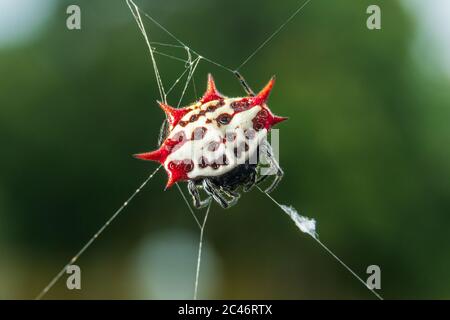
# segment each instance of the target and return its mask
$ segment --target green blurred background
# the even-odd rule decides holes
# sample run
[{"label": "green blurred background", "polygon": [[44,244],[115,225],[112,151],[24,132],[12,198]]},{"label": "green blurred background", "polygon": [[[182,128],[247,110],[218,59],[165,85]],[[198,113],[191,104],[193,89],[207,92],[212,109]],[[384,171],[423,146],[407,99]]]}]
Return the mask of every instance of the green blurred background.
[{"label": "green blurred background", "polygon": [[[278,201],[295,206],[301,214],[317,219],[320,239],[365,279],[367,265],[380,265],[382,273],[380,294],[387,298],[450,298],[450,125],[450,45],[449,2],[444,0],[422,1],[338,1],[314,0],[240,70],[255,91],[262,87],[274,73],[278,80],[270,99],[271,109],[291,119],[280,126],[280,161],[287,175],[273,195]],[[0,5],[0,243],[0,298],[33,298],[155,168],[155,164],[135,160],[130,155],[155,148],[163,115],[154,102],[159,97],[147,48],[125,1],[1,0]],[[206,227],[199,298],[370,299],[375,297],[309,237],[299,232],[289,218],[257,190],[243,196],[237,206],[225,211],[214,204]],[[78,261],[82,271],[82,291],[68,291],[63,277],[45,298],[67,299],[92,298],[192,298],[199,230],[176,189],[163,191],[166,178],[162,170]],[[234,69],[300,5],[299,0],[277,1],[135,0],[138,5],[197,52]],[[203,91],[208,71],[214,75],[220,91],[230,96],[244,95],[241,86],[231,73],[203,60],[194,75],[197,91]],[[156,56],[166,88],[179,76],[184,63]],[[366,28],[366,7],[378,3],[382,12],[382,30],[371,31]],[[71,31],[66,28],[66,8],[70,3],[81,6],[82,29]],[[146,18],[144,23],[153,41],[176,43]],[[185,58],[185,51],[165,47],[166,52]],[[168,96],[169,103],[177,104],[180,88]],[[183,102],[187,104],[196,98],[191,86]]]}]

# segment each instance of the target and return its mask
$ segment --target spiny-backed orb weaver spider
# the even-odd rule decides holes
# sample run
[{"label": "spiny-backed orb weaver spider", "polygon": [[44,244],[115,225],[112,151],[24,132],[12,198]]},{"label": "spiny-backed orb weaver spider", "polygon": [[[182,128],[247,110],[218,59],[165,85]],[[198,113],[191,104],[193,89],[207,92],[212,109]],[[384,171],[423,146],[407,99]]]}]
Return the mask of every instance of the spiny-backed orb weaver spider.
[{"label": "spiny-backed orb weaver spider", "polygon": [[[180,108],[174,108],[166,104],[159,102],[160,106],[166,114],[168,125],[164,138],[157,150],[151,152],[136,154],[136,158],[146,160],[157,161],[163,165],[168,175],[167,189],[178,181],[187,181],[189,191],[193,198],[193,203],[196,208],[204,207],[213,199],[220,204],[223,208],[227,208],[237,203],[240,195],[237,189],[242,186],[245,192],[266,179],[268,175],[260,175],[261,157],[265,158],[269,168],[276,172],[273,182],[265,191],[270,192],[274,190],[283,176],[283,172],[273,154],[272,149],[267,140],[267,134],[274,125],[287,119],[273,114],[268,107],[266,103],[274,84],[274,77],[256,96],[241,77],[248,95],[244,97],[230,98],[221,95],[217,90],[212,77],[209,73],[206,92],[200,100],[186,107]],[[201,199],[199,192],[203,189],[208,196],[206,200]]]}]

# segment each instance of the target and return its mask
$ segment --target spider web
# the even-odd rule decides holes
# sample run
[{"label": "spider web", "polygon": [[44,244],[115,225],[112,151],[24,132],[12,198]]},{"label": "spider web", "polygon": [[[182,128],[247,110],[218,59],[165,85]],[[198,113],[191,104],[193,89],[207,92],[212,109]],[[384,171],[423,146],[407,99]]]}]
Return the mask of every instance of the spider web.
[{"label": "spider web", "polygon": [[[147,45],[161,101],[167,104],[167,98],[180,83],[182,85],[177,107],[180,106],[190,84],[192,85],[195,96],[197,97],[194,75],[201,60],[234,74],[245,88],[246,84],[238,71],[244,66],[286,26],[290,21],[296,17],[311,0],[303,1],[299,7],[264,41],[235,69],[230,68],[198,53],[179,39],[156,20],[137,6],[133,0],[125,0]],[[300,231],[308,235],[313,239],[329,254],[379,299],[383,300],[380,294],[366,284],[364,280],[360,277],[341,259],[319,239],[316,230],[316,221],[307,217],[299,215],[295,208],[280,203],[258,186],[258,190],[265,195],[280,209],[290,217]],[[118,216],[155,175],[163,165],[159,165],[115,212],[55,276],[51,280],[45,288],[35,298],[40,301],[65,273],[68,267],[78,261],[80,257]],[[208,205],[202,219],[195,213],[181,187],[176,183],[177,188],[188,209],[199,229],[199,238],[196,271],[195,275],[193,299],[197,299],[202,257],[202,250],[204,239],[204,233],[212,202]],[[170,86],[165,87],[155,56],[164,57],[184,63],[184,69]],[[151,41],[142,19],[142,15],[174,40],[176,44],[155,41]],[[183,50],[186,55],[185,59],[164,51],[165,48]]]}]

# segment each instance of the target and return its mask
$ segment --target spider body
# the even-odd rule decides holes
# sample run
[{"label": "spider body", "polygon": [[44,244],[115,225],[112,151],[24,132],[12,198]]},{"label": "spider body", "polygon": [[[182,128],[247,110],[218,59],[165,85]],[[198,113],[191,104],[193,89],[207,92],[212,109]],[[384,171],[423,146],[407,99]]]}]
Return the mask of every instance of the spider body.
[{"label": "spider body", "polygon": [[[177,109],[163,103],[158,103],[166,114],[169,127],[165,138],[158,149],[154,151],[135,155],[139,159],[156,161],[162,163],[169,177],[166,188],[168,188],[178,181],[187,181],[189,191],[193,197],[195,207],[204,207],[212,198],[225,208],[235,204],[239,197],[237,190],[241,185],[246,192],[254,185],[264,180],[268,176],[259,176],[258,172],[261,156],[265,156],[270,166],[276,170],[276,178],[269,189],[273,189],[281,178],[282,171],[272,154],[270,147],[266,140],[268,132],[272,126],[286,119],[272,114],[266,102],[274,83],[274,78],[256,96],[250,91],[249,96],[238,98],[228,98],[223,96],[217,91],[213,78],[209,74],[207,89],[202,98],[198,101],[186,107]],[[210,197],[206,200],[201,200],[199,192],[202,188]]]}]

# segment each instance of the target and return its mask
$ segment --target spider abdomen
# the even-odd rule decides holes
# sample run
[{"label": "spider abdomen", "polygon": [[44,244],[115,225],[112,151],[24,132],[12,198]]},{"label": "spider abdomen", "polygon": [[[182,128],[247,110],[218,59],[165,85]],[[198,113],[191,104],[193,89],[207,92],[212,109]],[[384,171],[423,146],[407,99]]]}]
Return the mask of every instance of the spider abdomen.
[{"label": "spider abdomen", "polygon": [[[263,128],[257,131],[253,127],[253,120],[262,108],[257,106],[236,113],[230,106],[236,99],[213,100],[198,107],[186,114],[170,133],[168,139],[174,140],[174,137],[181,137],[164,162],[165,168],[173,167],[173,163],[191,163],[190,171],[186,172],[187,179],[196,179],[200,177],[211,177],[223,175],[254,157],[259,143],[267,137],[267,129]],[[217,106],[213,112],[203,112],[211,106]],[[186,126],[179,125],[187,122]],[[193,122],[188,119],[195,119]]]},{"label": "spider abdomen", "polygon": [[[258,158],[258,147],[266,138],[268,132],[273,125],[286,119],[272,114],[267,105],[266,101],[273,86],[273,78],[258,95],[238,98],[227,98],[219,94],[211,76],[209,76],[207,90],[201,100],[183,108],[176,109],[160,102],[161,108],[165,111],[169,124],[169,132],[159,149],[151,152],[135,155],[140,159],[157,161],[163,164],[169,178],[166,188],[178,181],[195,181],[205,178],[209,178],[217,183],[235,186],[248,180],[243,177],[250,169],[249,164],[257,166]],[[235,172],[237,177],[232,177]]]}]

